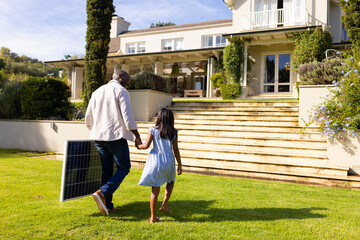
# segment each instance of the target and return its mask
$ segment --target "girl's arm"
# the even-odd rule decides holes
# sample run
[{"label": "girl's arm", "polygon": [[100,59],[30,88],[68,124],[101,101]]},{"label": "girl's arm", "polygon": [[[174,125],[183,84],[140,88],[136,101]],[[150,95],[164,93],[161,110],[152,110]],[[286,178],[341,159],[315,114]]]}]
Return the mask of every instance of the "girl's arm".
[{"label": "girl's arm", "polygon": [[182,174],[182,165],[180,153],[178,147],[178,137],[177,135],[174,141],[173,140],[173,145],[172,145],[173,147],[174,155],[178,164],[177,172],[179,176],[180,175]]},{"label": "girl's arm", "polygon": [[138,148],[136,149],[145,149],[149,148],[153,140],[153,135],[152,135],[150,130],[149,130],[146,142],[143,144],[136,144],[134,145]]}]

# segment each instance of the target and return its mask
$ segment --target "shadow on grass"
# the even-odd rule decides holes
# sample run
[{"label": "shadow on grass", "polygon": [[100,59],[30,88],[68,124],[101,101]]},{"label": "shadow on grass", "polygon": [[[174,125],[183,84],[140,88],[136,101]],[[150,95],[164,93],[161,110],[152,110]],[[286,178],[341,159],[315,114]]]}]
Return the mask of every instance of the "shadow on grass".
[{"label": "shadow on grass", "polygon": [[[202,200],[196,201],[190,200],[188,201],[169,201],[169,207],[173,213],[168,216],[179,222],[210,222],[233,221],[270,221],[284,219],[299,219],[324,218],[327,216],[325,215],[317,213],[312,213],[312,211],[321,210],[328,210],[325,208],[302,208],[298,209],[294,208],[242,208],[238,209],[212,208],[211,205],[216,201],[208,201]],[[118,210],[110,214],[110,218],[117,218],[123,221],[138,221],[147,220],[150,215],[149,202],[140,201],[120,206]],[[159,212],[156,214],[161,217],[166,214]],[[99,212],[92,216],[102,216]],[[158,203],[158,207],[160,207],[160,203]]]}]

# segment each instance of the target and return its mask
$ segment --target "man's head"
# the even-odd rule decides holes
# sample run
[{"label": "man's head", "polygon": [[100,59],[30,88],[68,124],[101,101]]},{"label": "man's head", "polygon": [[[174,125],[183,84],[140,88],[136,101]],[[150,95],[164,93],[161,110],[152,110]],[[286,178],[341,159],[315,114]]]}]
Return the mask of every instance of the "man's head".
[{"label": "man's head", "polygon": [[129,85],[130,81],[130,75],[126,72],[122,70],[116,70],[113,74],[113,79],[119,81],[119,82],[123,87],[127,87]]}]

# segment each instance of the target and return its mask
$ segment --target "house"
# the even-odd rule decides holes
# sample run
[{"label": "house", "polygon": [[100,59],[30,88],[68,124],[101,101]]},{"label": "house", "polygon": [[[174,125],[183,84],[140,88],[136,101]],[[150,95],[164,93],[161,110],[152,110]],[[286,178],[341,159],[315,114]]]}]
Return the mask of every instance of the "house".
[{"label": "house", "polygon": [[[297,78],[296,72],[292,71],[291,60],[294,47],[293,38],[293,33],[299,31],[308,31],[320,26],[330,31],[335,45],[339,48],[343,47],[342,42],[348,40],[341,19],[342,10],[337,0],[223,0],[233,14],[233,18],[229,19],[129,31],[130,22],[118,16],[113,16],[111,27],[111,37],[110,48],[107,63],[107,76],[109,80],[113,71],[120,68],[132,74],[145,70],[170,77],[168,84],[169,89],[174,96],[186,96],[187,91],[194,90],[201,95],[208,97],[213,97],[213,89],[208,77],[216,70],[216,61],[222,54],[224,48],[230,39],[235,38],[245,40],[244,55],[251,59],[251,71],[244,71],[243,78],[248,80],[242,82],[242,98],[297,98],[296,86]],[[51,65],[67,67],[72,84],[73,99],[79,99],[81,91],[84,86],[84,59],[69,60],[46,62]],[[179,68],[179,73],[171,74],[174,66]],[[244,69],[248,68],[246,60]]]}]

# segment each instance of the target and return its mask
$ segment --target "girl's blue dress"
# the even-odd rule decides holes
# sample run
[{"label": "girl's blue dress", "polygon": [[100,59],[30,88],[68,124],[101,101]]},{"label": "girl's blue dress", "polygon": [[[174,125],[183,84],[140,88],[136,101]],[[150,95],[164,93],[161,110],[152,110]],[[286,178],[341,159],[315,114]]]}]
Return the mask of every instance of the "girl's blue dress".
[{"label": "girl's blue dress", "polygon": [[139,183],[139,185],[146,186],[159,187],[165,183],[175,182],[175,176],[176,178],[175,161],[173,153],[172,144],[175,138],[172,140],[161,138],[159,134],[159,130],[153,127],[148,127],[153,137],[153,147],[150,152]]}]

